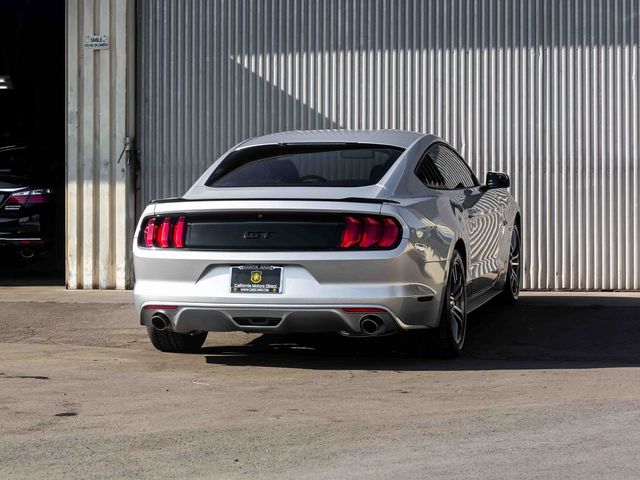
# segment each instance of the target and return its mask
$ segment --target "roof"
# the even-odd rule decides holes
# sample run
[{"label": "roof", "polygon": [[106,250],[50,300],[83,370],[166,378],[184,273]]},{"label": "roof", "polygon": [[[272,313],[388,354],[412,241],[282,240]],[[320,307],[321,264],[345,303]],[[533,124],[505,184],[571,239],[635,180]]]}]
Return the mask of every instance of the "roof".
[{"label": "roof", "polygon": [[305,144],[314,143],[355,143],[378,144],[393,146],[406,149],[419,139],[428,135],[422,133],[397,130],[336,130],[327,130],[291,131],[275,133],[250,139],[244,142],[236,148],[239,149],[263,145],[297,143]]}]

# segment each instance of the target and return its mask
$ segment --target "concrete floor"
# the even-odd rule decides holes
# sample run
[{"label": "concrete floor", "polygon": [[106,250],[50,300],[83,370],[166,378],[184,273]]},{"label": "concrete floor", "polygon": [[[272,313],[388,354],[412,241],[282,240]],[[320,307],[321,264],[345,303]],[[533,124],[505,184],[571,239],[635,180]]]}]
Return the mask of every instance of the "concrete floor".
[{"label": "concrete floor", "polygon": [[528,293],[518,306],[499,310],[493,305],[473,315],[467,354],[463,358],[448,362],[410,358],[399,339],[347,340],[333,337],[271,338],[234,333],[211,335],[201,353],[192,355],[161,354],[150,346],[132,308],[130,292],[68,292],[59,287],[0,287],[0,478],[264,478],[271,479],[470,478],[619,479],[640,478],[640,294],[573,295]]}]

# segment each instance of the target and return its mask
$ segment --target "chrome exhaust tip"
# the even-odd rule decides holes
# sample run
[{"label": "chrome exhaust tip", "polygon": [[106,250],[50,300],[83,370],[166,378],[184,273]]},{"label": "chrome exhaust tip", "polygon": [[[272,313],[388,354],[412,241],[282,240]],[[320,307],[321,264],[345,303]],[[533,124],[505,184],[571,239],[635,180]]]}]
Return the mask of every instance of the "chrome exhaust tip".
[{"label": "chrome exhaust tip", "polygon": [[171,322],[165,314],[161,313],[155,313],[152,317],[151,322],[153,327],[157,330],[162,331],[171,328]]},{"label": "chrome exhaust tip", "polygon": [[382,333],[384,330],[384,324],[383,320],[379,317],[374,315],[367,315],[362,318],[360,322],[360,328],[363,333],[370,336],[376,335]]},{"label": "chrome exhaust tip", "polygon": [[24,248],[20,250],[20,254],[22,258],[26,259],[30,259],[34,257],[35,253],[32,249],[28,248]]}]

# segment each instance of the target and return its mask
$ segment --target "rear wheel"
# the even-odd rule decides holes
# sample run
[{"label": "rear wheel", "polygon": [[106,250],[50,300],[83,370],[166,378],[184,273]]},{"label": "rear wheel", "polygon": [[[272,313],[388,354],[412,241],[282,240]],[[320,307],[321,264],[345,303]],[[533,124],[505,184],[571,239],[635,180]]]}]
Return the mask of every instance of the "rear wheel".
[{"label": "rear wheel", "polygon": [[207,332],[191,334],[176,333],[170,330],[159,330],[148,325],[147,329],[150,340],[154,347],[159,350],[164,352],[181,353],[192,353],[196,352],[201,348],[205,341],[207,336]]},{"label": "rear wheel", "polygon": [[467,325],[466,302],[466,277],[464,263],[459,252],[455,251],[450,265],[448,278],[443,297],[443,306],[439,324],[436,329],[418,332],[418,353],[424,356],[433,356],[441,358],[455,358],[461,355],[466,336]]},{"label": "rear wheel", "polygon": [[506,303],[511,304],[515,304],[519,298],[521,271],[521,245],[520,234],[518,226],[514,225],[511,238],[509,257],[507,268],[506,280],[503,291],[500,298]]}]

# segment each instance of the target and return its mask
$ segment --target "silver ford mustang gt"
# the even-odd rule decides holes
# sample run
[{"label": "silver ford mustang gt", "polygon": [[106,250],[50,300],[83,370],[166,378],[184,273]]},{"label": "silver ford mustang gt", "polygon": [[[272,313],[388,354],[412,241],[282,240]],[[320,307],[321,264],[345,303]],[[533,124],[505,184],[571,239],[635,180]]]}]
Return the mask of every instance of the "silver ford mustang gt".
[{"label": "silver ford mustang gt", "polygon": [[401,131],[287,131],[248,140],[232,148],[213,164],[182,197],[152,202],[144,211],[136,230],[133,248],[136,281],[134,292],[136,308],[154,346],[162,351],[187,352],[199,350],[209,332],[238,331],[263,333],[332,332],[361,337],[407,332],[420,353],[448,357],[460,356],[465,340],[468,313],[496,296],[513,303],[519,296],[521,228],[519,208],[509,192],[510,178],[503,173],[489,173],[483,186],[457,152],[443,140],[432,135]]}]

